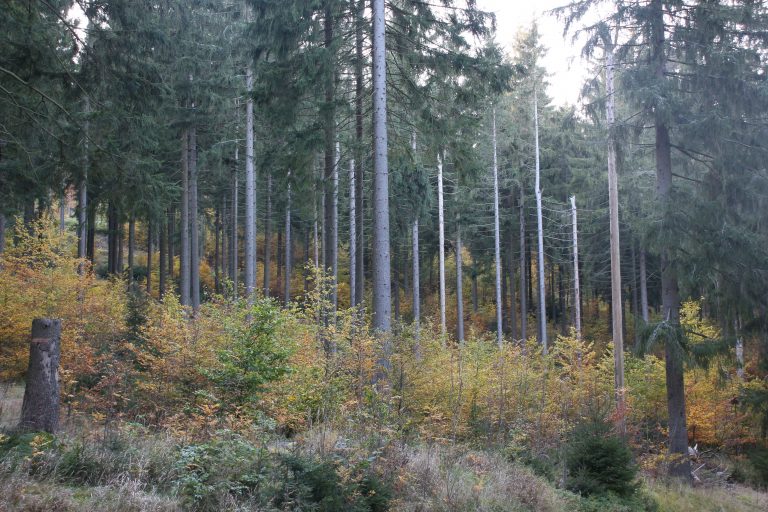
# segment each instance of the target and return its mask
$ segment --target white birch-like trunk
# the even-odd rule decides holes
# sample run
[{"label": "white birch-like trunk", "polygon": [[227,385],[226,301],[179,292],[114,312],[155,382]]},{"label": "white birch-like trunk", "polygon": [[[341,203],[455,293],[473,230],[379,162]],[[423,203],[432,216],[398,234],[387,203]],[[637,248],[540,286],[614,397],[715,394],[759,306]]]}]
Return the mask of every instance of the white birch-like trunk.
[{"label": "white birch-like trunk", "polygon": [[[499,183],[498,168],[497,145],[496,111],[494,106],[492,113],[492,128],[493,162],[494,196],[494,237],[495,259],[495,282],[496,304],[497,344],[502,349],[503,337],[503,321],[502,317],[503,313],[503,308],[501,288],[502,271],[501,264],[500,218],[499,203]],[[515,276],[512,274],[512,280]]]},{"label": "white birch-like trunk", "polygon": [[444,204],[443,181],[443,161],[442,154],[438,154],[438,218],[439,240],[439,292],[440,314],[440,322],[442,341],[445,346],[446,341],[445,338],[447,332],[446,317],[446,294],[445,271],[445,241],[444,218]]},{"label": "white birch-like trunk", "polygon": [[244,279],[246,297],[251,304],[254,300],[256,250],[255,201],[255,171],[254,167],[253,102],[252,96],[253,86],[253,77],[252,70],[249,66],[246,71],[246,161],[245,194],[245,267]]},{"label": "white birch-like trunk", "polygon": [[542,204],[542,195],[540,179],[539,133],[537,92],[534,90],[534,111],[535,145],[535,187],[537,210],[538,258],[537,272],[538,276],[539,302],[538,314],[539,326],[539,339],[544,355],[548,352],[546,321],[544,250],[543,233]]},{"label": "white birch-like trunk", "polygon": [[623,416],[624,406],[624,358],[622,286],[621,281],[618,196],[618,186],[616,145],[614,133],[615,118],[614,97],[614,58],[612,49],[606,49],[606,113],[608,129],[608,171],[610,243],[612,314],[612,332],[614,347],[614,364],[615,390],[619,415],[619,428],[623,435],[625,431],[625,425]]},{"label": "white birch-like trunk", "polygon": [[574,325],[578,339],[581,339],[582,332],[581,319],[580,283],[579,274],[578,232],[576,197],[572,195],[571,199],[572,221],[573,264],[574,288]]},{"label": "white birch-like trunk", "polygon": [[[387,125],[386,60],[385,37],[385,0],[372,0],[372,13],[373,35],[372,41],[373,69],[372,77],[373,91],[374,176],[373,183],[374,209],[373,258],[373,330],[385,333],[391,332],[391,290],[388,169]],[[385,342],[385,349],[380,365],[389,369],[389,343]]]}]

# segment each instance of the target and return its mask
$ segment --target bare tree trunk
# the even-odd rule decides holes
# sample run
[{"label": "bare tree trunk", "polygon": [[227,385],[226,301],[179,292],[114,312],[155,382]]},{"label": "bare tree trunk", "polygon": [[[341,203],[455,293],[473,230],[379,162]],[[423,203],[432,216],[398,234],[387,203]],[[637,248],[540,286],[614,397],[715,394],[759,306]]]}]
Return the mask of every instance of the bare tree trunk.
[{"label": "bare tree trunk", "polygon": [[534,91],[534,108],[535,142],[536,187],[537,219],[538,249],[538,263],[537,270],[539,287],[539,306],[538,310],[539,332],[539,343],[541,344],[543,353],[546,354],[548,350],[546,316],[546,310],[544,252],[542,208],[542,194],[540,182],[539,136],[538,129],[538,116],[537,93],[538,92]]},{"label": "bare tree trunk", "polygon": [[358,302],[356,294],[357,291],[356,280],[357,249],[356,245],[357,241],[356,226],[356,200],[355,195],[356,191],[355,180],[355,159],[350,159],[349,176],[350,181],[349,190],[349,263],[350,287],[350,306],[355,307]]},{"label": "bare tree trunk", "polygon": [[[373,330],[383,333],[389,333],[391,329],[391,286],[388,169],[387,126],[386,58],[385,39],[385,0],[372,0],[373,33],[372,43],[373,65],[372,79],[373,85],[374,182],[374,222],[373,245]],[[390,350],[389,341],[385,341],[383,354],[379,365],[387,370],[390,366]]]},{"label": "bare tree trunk", "polygon": [[418,341],[420,326],[420,270],[419,266],[420,262],[419,237],[419,220],[417,216],[413,221],[412,228],[412,282],[412,290],[413,294],[412,299],[412,303],[414,322],[414,329],[415,335]]},{"label": "bare tree trunk", "polygon": [[[215,239],[214,258],[214,262],[213,266],[214,272],[214,290],[217,295],[220,291],[221,278],[220,271],[221,251],[220,253],[221,231],[221,211],[217,208],[215,208],[214,219],[214,235]],[[162,240],[160,244],[161,254],[161,261],[162,259]],[[161,263],[159,268],[163,268],[162,263]],[[160,233],[163,234],[163,230],[161,229]]]},{"label": "bare tree trunk", "polygon": [[576,202],[575,196],[571,196],[572,227],[573,255],[574,296],[574,327],[576,331],[577,338],[581,339],[582,334],[581,315],[581,295],[580,288],[579,265],[578,236],[578,226]]},{"label": "bare tree trunk", "polygon": [[131,213],[131,217],[128,220],[128,282],[132,284],[135,273],[134,272],[136,260],[136,219]]},{"label": "bare tree trunk", "polygon": [[235,149],[235,166],[232,175],[232,193],[231,216],[231,238],[230,242],[231,246],[230,253],[231,257],[230,274],[230,278],[232,282],[233,290],[233,298],[238,299],[238,293],[239,263],[238,261],[239,249],[239,231],[238,227],[239,223],[238,212],[239,207],[238,192],[239,148]]},{"label": "bare tree trunk", "polygon": [[20,430],[33,432],[42,431],[53,433],[58,429],[59,421],[59,408],[60,402],[58,369],[60,357],[61,320],[44,318],[39,318],[32,321],[32,333],[29,354],[29,362],[26,377],[26,383],[19,426]]},{"label": "bare tree trunk", "polygon": [[649,321],[649,308],[648,301],[647,280],[646,257],[645,249],[641,245],[640,250],[639,257],[640,303],[641,315],[643,322],[647,324]]},{"label": "bare tree trunk", "polygon": [[[87,257],[87,201],[87,187],[89,168],[89,127],[90,101],[86,95],[85,102],[85,109],[86,119],[84,125],[84,130],[83,149],[84,153],[83,166],[83,175],[79,186],[78,215],[78,258],[83,259]],[[83,269],[79,268],[81,274]]]},{"label": "bare tree trunk", "polygon": [[737,364],[737,376],[739,380],[744,380],[744,350],[742,334],[742,328],[741,315],[737,314],[734,324],[734,331],[736,335],[736,342],[735,349]]},{"label": "bare tree trunk", "polygon": [[253,114],[253,101],[252,97],[253,85],[253,75],[250,66],[246,69],[246,89],[247,93],[246,110],[246,156],[245,199],[246,203],[245,210],[245,271],[244,280],[246,296],[250,304],[254,302],[256,251],[256,222],[255,211],[256,207],[255,188],[254,149],[254,138],[253,129],[254,125]]},{"label": "bare tree trunk", "polygon": [[123,222],[119,222],[118,226],[117,239],[117,270],[118,274],[122,274],[123,269],[124,253],[123,243],[124,235],[124,226]]},{"label": "bare tree trunk", "polygon": [[622,436],[626,435],[624,396],[625,390],[624,377],[623,307],[620,256],[620,242],[618,202],[618,183],[616,153],[616,145],[614,133],[615,116],[614,109],[614,60],[613,51],[610,47],[606,52],[606,89],[607,93],[606,114],[609,133],[608,142],[608,170],[610,233],[611,286],[612,308],[612,332],[614,348],[614,366],[615,390],[617,402],[619,431]]},{"label": "bare tree trunk", "polygon": [[[165,218],[161,216],[158,221],[159,225],[159,233],[160,237],[159,242],[159,273],[158,296],[162,301],[166,288],[167,244],[167,223]],[[217,227],[217,246],[216,257],[217,261],[215,267],[216,271],[217,291],[219,286],[218,261],[219,256],[218,249],[218,241],[219,231]],[[217,224],[219,224],[218,219],[218,210],[217,213]]]},{"label": "bare tree trunk", "polygon": [[272,177],[271,172],[267,172],[266,208],[264,224],[264,259],[263,292],[265,297],[269,297],[271,286],[270,280],[271,266],[271,254],[272,248],[271,244],[272,232]]},{"label": "bare tree trunk", "polygon": [[[0,254],[4,253],[5,248],[6,230],[6,219],[4,215],[0,212]],[[78,258],[82,257],[80,254],[80,248],[78,244]]]},{"label": "bare tree trunk", "polygon": [[60,234],[64,234],[66,227],[66,190],[62,190],[59,197],[59,230]]},{"label": "bare tree trunk", "polygon": [[333,299],[334,311],[338,309],[338,256],[339,240],[338,236],[339,230],[338,200],[339,182],[340,154],[340,144],[336,140],[333,173],[333,183],[332,228],[333,258],[332,262],[333,284]]},{"label": "bare tree trunk", "polygon": [[[668,339],[665,344],[665,361],[669,430],[669,446],[670,454],[677,459],[670,465],[670,474],[690,482],[691,476],[690,463],[687,456],[688,450],[683,359],[676,340]],[[660,108],[655,108],[655,149],[658,199],[660,208],[663,213],[662,229],[667,230],[672,198],[672,177],[671,144],[669,131],[664,114]],[[665,245],[661,251],[662,318],[673,327],[679,327],[680,301],[677,276],[670,247]],[[665,82],[665,68],[666,58],[665,51],[664,8],[661,0],[651,0],[650,6],[652,33],[652,56],[656,65],[656,78],[659,83]]]},{"label": "bare tree trunk", "polygon": [[397,248],[392,252],[393,272],[392,286],[393,304],[393,312],[394,320],[396,324],[400,322],[400,278],[401,280],[400,271],[400,256]]},{"label": "bare tree trunk", "polygon": [[152,265],[153,243],[153,224],[150,218],[147,222],[147,267],[146,288],[147,294],[151,295],[152,287]]},{"label": "bare tree trunk", "polygon": [[509,252],[508,256],[509,278],[509,295],[510,299],[509,308],[509,328],[513,340],[517,338],[518,329],[517,324],[517,317],[516,313],[517,309],[517,298],[515,278],[514,239],[510,232],[509,241]]},{"label": "bare tree trunk", "polygon": [[356,287],[355,296],[357,300],[356,305],[361,304],[364,300],[364,285],[365,281],[364,262],[365,241],[364,234],[364,163],[363,159],[364,133],[364,124],[363,103],[364,99],[363,48],[364,41],[363,34],[363,19],[365,7],[365,0],[357,0],[355,23],[355,136],[356,143],[355,148],[356,176],[355,182],[356,190],[356,214],[355,218],[357,239],[356,248]]},{"label": "bare tree trunk", "polygon": [[[473,254],[471,274],[471,294],[472,308],[473,314],[477,314],[479,309],[478,286],[478,274],[476,260]],[[503,310],[504,303],[499,305],[499,308]]]},{"label": "bare tree trunk", "polygon": [[633,239],[631,241],[631,260],[632,270],[631,274],[632,284],[632,305],[633,327],[634,340],[633,341],[634,346],[637,347],[639,340],[638,318],[639,310],[637,268],[636,245]]},{"label": "bare tree trunk", "polygon": [[439,240],[438,244],[439,258],[439,288],[440,310],[440,325],[443,344],[446,342],[445,337],[447,333],[446,314],[446,294],[445,271],[445,242],[444,203],[443,180],[443,160],[442,153],[438,153],[438,218]]},{"label": "bare tree trunk", "polygon": [[[167,222],[168,244],[168,258],[167,263],[168,267],[167,271],[169,280],[173,281],[175,276],[174,268],[175,252],[175,235],[174,231],[175,217],[175,212],[172,207],[168,212]],[[170,288],[173,289],[173,284]]]},{"label": "bare tree trunk", "polygon": [[455,255],[456,265],[457,289],[456,287],[457,301],[457,338],[460,343],[464,343],[464,318],[463,291],[462,252],[461,229],[460,220],[457,219]]},{"label": "bare tree trunk", "polygon": [[[290,303],[291,297],[291,282],[292,258],[293,252],[292,248],[291,225],[291,185],[289,181],[287,188],[286,209],[285,218],[285,276],[284,299],[286,306]],[[290,180],[291,174],[289,170],[288,175],[288,180]]]},{"label": "bare tree trunk", "polygon": [[[182,150],[181,166],[182,184],[181,213],[180,211],[181,221],[180,231],[181,239],[180,266],[180,300],[181,304],[187,306],[191,305],[190,286],[190,249],[189,216],[189,129],[185,128],[182,133]],[[132,251],[129,247],[129,267],[132,267]]]},{"label": "bare tree trunk", "polygon": [[527,341],[528,297],[527,265],[526,250],[526,230],[525,221],[524,198],[523,188],[521,185],[520,192],[519,214],[520,232],[520,305],[521,315],[520,319],[521,323],[521,340],[524,345]]},{"label": "bare tree trunk", "polygon": [[501,244],[499,198],[499,188],[498,167],[497,144],[496,111],[494,106],[492,113],[492,129],[493,163],[494,195],[494,239],[495,261],[495,281],[496,303],[497,343],[501,349],[503,341],[503,305],[501,289],[502,272],[501,261]]},{"label": "bare tree trunk", "polygon": [[190,284],[191,304],[195,313],[199,309],[200,301],[200,283],[199,266],[200,252],[198,218],[198,189],[196,128],[194,125],[189,132],[189,179],[190,185],[189,202],[189,212],[190,218],[189,222],[190,236]]}]

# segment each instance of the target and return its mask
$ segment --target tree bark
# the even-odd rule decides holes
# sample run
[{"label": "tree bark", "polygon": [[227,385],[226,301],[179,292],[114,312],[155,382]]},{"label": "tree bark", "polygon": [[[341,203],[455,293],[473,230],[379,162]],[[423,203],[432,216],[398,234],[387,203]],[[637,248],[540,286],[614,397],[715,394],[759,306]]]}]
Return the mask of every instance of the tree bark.
[{"label": "tree bark", "polygon": [[44,318],[34,319],[32,325],[28,367],[26,377],[26,383],[19,426],[22,431],[42,431],[53,433],[58,429],[60,400],[58,368],[60,359],[61,320]]},{"label": "tree bark", "polygon": [[[90,100],[86,95],[85,102],[85,107],[86,119],[84,124],[83,155],[83,173],[78,192],[78,252],[77,254],[79,259],[83,259],[87,257],[87,206],[88,200],[87,187],[89,167],[89,124],[88,115],[90,112]],[[82,274],[83,270],[81,266],[79,269]]]},{"label": "tree bark", "polygon": [[197,150],[196,127],[192,126],[189,132],[189,179],[190,187],[189,198],[190,202],[189,206],[190,252],[190,286],[191,304],[195,313],[199,309],[200,303],[200,276],[199,272],[200,262],[200,251],[198,217],[198,186],[197,163]]},{"label": "tree bark", "polygon": [[[158,296],[162,301],[166,288],[166,283],[167,247],[168,243],[167,236],[167,224],[165,216],[161,216],[158,221],[159,225],[159,261],[158,265],[159,273]],[[219,256],[218,251],[218,240],[219,232],[218,227],[216,232],[217,236],[216,257],[217,261],[215,265],[216,273],[216,279],[217,283],[216,287],[218,293],[218,283],[219,279],[218,268],[218,260]],[[218,223],[218,210],[217,213],[217,225]]]},{"label": "tree bark", "polygon": [[412,228],[412,290],[413,294],[412,299],[412,303],[414,322],[414,330],[416,338],[418,341],[420,326],[420,271],[419,229],[419,220],[417,216],[413,221]]},{"label": "tree bark", "polygon": [[264,239],[263,292],[265,297],[269,297],[271,289],[270,277],[271,267],[271,254],[272,248],[271,244],[272,230],[272,173],[267,171],[266,206],[264,225]]},{"label": "tree bark", "polygon": [[152,289],[152,265],[153,243],[153,224],[151,219],[147,221],[147,264],[146,271],[147,269],[146,288],[147,294],[151,295]]},{"label": "tree bark", "polygon": [[527,239],[525,221],[524,198],[523,188],[521,185],[520,190],[519,217],[520,229],[520,306],[521,315],[520,318],[521,329],[520,334],[522,343],[525,344],[527,341],[528,301],[529,293],[528,268],[526,254],[527,254],[526,241]]},{"label": "tree bark", "polygon": [[[670,464],[670,475],[692,482],[690,463],[687,456],[688,450],[688,443],[682,349],[676,340],[668,339],[665,344],[665,360],[669,429],[669,450],[675,461]],[[662,109],[658,105],[655,111],[655,150],[658,202],[663,216],[662,229],[667,232],[672,199],[672,176],[671,145],[669,131]],[[669,240],[661,249],[662,318],[674,328],[679,328],[680,297],[673,256]],[[656,79],[661,85],[665,80],[665,66],[666,60],[663,4],[661,0],[651,0],[650,8],[652,19],[652,55],[655,66]]]},{"label": "tree bark", "polygon": [[355,149],[356,177],[355,181],[356,191],[355,198],[356,202],[355,217],[357,242],[356,247],[356,263],[355,267],[356,275],[355,283],[356,287],[355,296],[357,301],[355,305],[360,305],[364,300],[365,268],[364,254],[365,250],[364,225],[364,172],[363,149],[365,143],[364,139],[364,124],[363,103],[364,99],[363,48],[364,41],[363,32],[365,0],[357,0],[355,24],[355,49],[356,53],[355,62],[355,132],[356,145]]},{"label": "tree bark", "polygon": [[[385,34],[385,0],[372,0],[373,36],[372,40],[373,66],[372,78],[373,86],[374,180],[374,222],[373,245],[373,330],[388,334],[391,330],[391,288],[390,255],[389,202],[388,175],[386,63]],[[382,357],[378,364],[387,370],[390,366],[390,345],[386,338]]]},{"label": "tree bark", "polygon": [[[284,299],[286,306],[290,303],[291,297],[291,290],[292,258],[293,252],[292,248],[291,213],[291,185],[289,181],[287,188],[286,209],[285,218],[285,274]],[[291,174],[289,170],[288,179],[290,180]]]},{"label": "tree bark", "polygon": [[355,195],[356,191],[355,180],[355,159],[350,159],[349,176],[350,183],[349,188],[349,266],[350,288],[350,306],[355,307],[358,302],[356,293],[357,291],[356,281],[357,275],[356,267],[357,261],[357,244],[356,225],[356,200]]},{"label": "tree bark", "polygon": [[464,315],[463,292],[463,273],[461,230],[460,222],[457,218],[455,255],[456,267],[456,273],[457,285],[456,289],[457,301],[457,338],[459,342],[463,344],[464,340]]},{"label": "tree bark", "polygon": [[508,252],[509,282],[509,329],[513,340],[517,338],[518,329],[517,320],[517,296],[515,278],[514,238],[510,232]]},{"label": "tree bark", "polygon": [[500,349],[502,347],[503,339],[503,303],[501,289],[502,274],[501,259],[501,244],[499,200],[498,156],[497,153],[497,138],[496,111],[493,107],[492,114],[492,130],[493,164],[494,196],[494,239],[495,261],[495,281],[496,303],[496,332],[497,343]]},{"label": "tree bark", "polygon": [[[6,219],[4,215],[0,212],[0,255],[4,252],[5,248],[6,232]],[[82,258],[80,250],[80,245],[78,245],[78,258]]]},{"label": "tree bark", "polygon": [[[187,306],[191,305],[190,286],[190,244],[189,221],[189,129],[185,128],[182,133],[181,140],[182,149],[181,166],[181,185],[182,195],[181,199],[180,226],[181,245],[180,260],[180,301],[182,305]],[[132,251],[129,250],[129,260],[132,260]],[[128,266],[132,266],[131,261]]]},{"label": "tree bark", "polygon": [[622,436],[626,435],[624,396],[624,350],[623,327],[623,309],[620,252],[619,206],[616,146],[614,131],[615,118],[614,107],[614,62],[613,49],[609,47],[606,51],[606,89],[607,93],[606,112],[608,131],[608,153],[607,157],[608,169],[610,242],[612,332],[614,349],[614,367],[615,389],[617,403],[619,432]]},{"label": "tree bark", "polygon": [[579,270],[578,228],[576,201],[575,196],[571,196],[572,223],[573,257],[574,294],[574,327],[576,332],[577,338],[581,339],[582,334],[581,313],[581,296]]},{"label": "tree bark", "polygon": [[649,308],[648,301],[647,280],[646,257],[646,252],[645,250],[641,245],[639,253],[639,268],[640,306],[642,321],[647,324],[649,321]]},{"label": "tree bark", "polygon": [[440,314],[440,322],[442,341],[445,346],[446,341],[445,337],[447,333],[446,314],[446,293],[445,270],[445,239],[444,206],[443,175],[443,158],[442,153],[438,153],[438,218],[439,240],[438,244],[439,258],[439,292]]},{"label": "tree bark", "polygon": [[537,270],[538,278],[538,292],[539,306],[538,311],[539,335],[539,339],[544,355],[548,352],[546,317],[545,275],[544,258],[543,225],[542,212],[542,193],[540,181],[539,135],[538,120],[538,115],[537,92],[534,90],[535,159],[536,177],[535,189],[537,208],[538,262]]},{"label": "tree bark", "polygon": [[254,126],[253,111],[254,105],[252,96],[253,88],[253,74],[250,65],[246,71],[246,89],[247,93],[246,110],[246,165],[245,188],[245,272],[244,279],[246,297],[250,304],[254,302],[255,294],[256,236],[256,222],[255,211],[256,207],[255,188],[254,149],[254,135],[253,130]]},{"label": "tree bark", "polygon": [[[175,233],[174,229],[175,221],[175,212],[174,208],[169,209],[166,221],[167,227],[167,247],[168,245],[167,272],[168,278],[173,282],[175,275],[174,269],[175,251]],[[173,285],[171,285],[171,289],[173,289]]]},{"label": "tree bark", "polygon": [[231,258],[230,273],[233,289],[233,296],[236,300],[238,296],[239,266],[239,225],[239,220],[238,215],[239,205],[238,192],[239,188],[238,181],[239,159],[239,148],[235,149],[235,163],[232,175],[231,220],[231,236],[230,243],[231,247],[230,252]]}]

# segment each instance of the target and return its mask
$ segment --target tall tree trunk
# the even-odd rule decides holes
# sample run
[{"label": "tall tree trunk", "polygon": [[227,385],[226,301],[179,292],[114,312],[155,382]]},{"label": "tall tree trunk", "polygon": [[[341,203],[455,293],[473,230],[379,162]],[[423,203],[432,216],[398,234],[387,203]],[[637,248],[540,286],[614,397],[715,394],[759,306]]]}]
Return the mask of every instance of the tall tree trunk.
[{"label": "tall tree trunk", "polygon": [[357,254],[357,249],[356,245],[357,241],[356,228],[356,200],[355,195],[356,191],[355,180],[355,159],[350,159],[349,176],[350,183],[349,188],[349,266],[350,288],[350,306],[353,307],[357,305],[358,301],[356,294],[357,290],[356,284],[357,272],[356,274]]},{"label": "tall tree trunk", "polygon": [[357,0],[355,23],[355,136],[356,143],[355,148],[356,176],[355,182],[356,190],[355,198],[356,202],[355,231],[357,237],[355,270],[357,275],[355,282],[356,287],[355,296],[357,301],[355,305],[362,304],[364,297],[364,284],[365,280],[364,265],[365,240],[364,235],[364,171],[363,148],[365,143],[364,138],[364,124],[363,103],[364,99],[363,48],[364,41],[363,32],[365,0]]},{"label": "tall tree trunk", "polygon": [[60,235],[64,233],[66,229],[66,190],[62,190],[59,197],[59,229]]},{"label": "tall tree trunk", "polygon": [[95,249],[96,228],[95,224],[96,210],[96,205],[92,204],[88,209],[88,218],[86,223],[87,227],[87,231],[86,258],[93,264],[95,260],[96,253]]},{"label": "tall tree trunk", "polygon": [[633,324],[634,346],[637,347],[639,340],[638,318],[639,310],[638,280],[637,277],[637,268],[636,245],[634,240],[631,240],[631,258],[632,270],[631,274],[632,282],[632,308]]},{"label": "tall tree trunk", "polygon": [[400,323],[400,281],[401,277],[400,272],[400,263],[399,252],[396,248],[392,253],[393,273],[392,285],[393,305],[393,314],[395,323]]},{"label": "tall tree trunk", "polygon": [[734,330],[736,338],[735,351],[737,366],[737,376],[740,381],[743,381],[744,377],[744,350],[742,334],[742,326],[741,315],[737,313],[734,323]]},{"label": "tall tree trunk", "polygon": [[415,335],[418,341],[420,326],[420,270],[419,266],[420,262],[419,237],[419,219],[415,216],[412,226],[412,294],[412,303],[414,322],[414,329]]},{"label": "tall tree trunk", "polygon": [[272,248],[271,244],[272,230],[272,177],[271,172],[267,171],[266,207],[264,226],[264,239],[263,292],[265,297],[269,297],[271,286],[270,280],[271,266],[271,254]]},{"label": "tall tree trunk", "polygon": [[124,228],[124,224],[121,220],[118,224],[117,239],[117,273],[122,274],[124,266],[123,265],[124,258],[123,257],[123,250]]},{"label": "tall tree trunk", "polygon": [[[387,129],[386,53],[385,44],[385,0],[372,0],[373,36],[372,40],[373,66],[372,78],[373,86],[374,180],[374,223],[373,246],[373,330],[388,334],[391,330],[391,302],[390,247],[388,170]],[[386,340],[380,365],[388,369],[390,365],[390,343]]]},{"label": "tall tree trunk", "polygon": [[446,314],[446,293],[445,270],[445,234],[444,211],[443,171],[443,158],[442,153],[438,153],[438,220],[439,240],[438,244],[439,264],[439,293],[440,315],[440,323],[443,345],[446,342],[445,337],[447,333]]},{"label": "tall tree trunk", "polygon": [[639,273],[640,303],[641,317],[646,325],[649,321],[649,306],[648,301],[647,280],[646,257],[646,251],[641,244],[639,255]]},{"label": "tall tree trunk", "polygon": [[280,289],[280,285],[283,281],[284,254],[283,237],[283,231],[278,229],[277,238],[276,265],[276,280],[278,284],[277,289],[277,295],[278,297],[283,294]]},{"label": "tall tree trunk", "polygon": [[558,290],[559,317],[560,321],[560,331],[563,336],[567,335],[567,325],[566,302],[566,295],[563,280],[563,266],[559,265],[557,270]]},{"label": "tall tree trunk", "polygon": [[333,186],[332,190],[333,194],[332,217],[333,222],[331,227],[332,231],[333,255],[332,265],[333,283],[333,301],[334,311],[338,309],[338,256],[339,240],[338,236],[339,232],[338,198],[339,184],[340,152],[340,144],[336,140],[335,149],[333,176]]},{"label": "tall tree trunk", "polygon": [[60,401],[58,368],[60,356],[61,320],[44,318],[33,319],[29,355],[29,360],[19,426],[20,430],[30,432],[41,431],[55,433],[59,424],[59,409]]},{"label": "tall tree trunk", "polygon": [[255,211],[256,207],[255,188],[254,149],[254,130],[253,110],[254,106],[252,97],[253,85],[253,74],[250,65],[246,71],[246,88],[248,97],[246,103],[246,145],[245,208],[245,271],[244,280],[246,297],[251,304],[254,300],[256,251],[256,222]]},{"label": "tall tree trunk", "polygon": [[128,244],[128,280],[130,284],[134,281],[135,271],[135,245],[136,241],[135,226],[135,218],[132,213],[129,219]]},{"label": "tall tree trunk", "polygon": [[[6,219],[4,215],[0,212],[0,255],[4,252],[5,248],[6,230]],[[78,245],[78,258],[82,258],[80,249],[80,245]],[[84,250],[83,253],[84,255]]]},{"label": "tall tree trunk", "polygon": [[[162,216],[158,219],[159,237],[159,261],[158,265],[159,273],[158,294],[158,298],[162,300],[166,290],[166,277],[167,255],[168,240],[167,237],[167,216]],[[218,260],[216,265],[217,291],[218,293],[218,282],[219,278],[218,269]],[[218,241],[217,244],[217,261],[219,256],[218,251]],[[218,240],[219,232],[217,228],[217,242]]]},{"label": "tall tree trunk", "polygon": [[[175,275],[174,269],[175,251],[175,234],[174,230],[175,220],[175,211],[173,207],[168,210],[168,216],[166,220],[167,228],[167,238],[168,254],[167,263],[168,267],[167,270],[168,278],[173,282]],[[173,285],[171,285],[171,289],[173,289]]]},{"label": "tall tree trunk", "polygon": [[190,217],[189,221],[190,237],[190,286],[191,304],[195,313],[199,309],[200,303],[200,276],[199,272],[200,262],[200,251],[198,217],[198,186],[197,163],[197,150],[196,127],[192,126],[189,132],[189,182],[190,186],[189,199],[189,213]]},{"label": "tall tree trunk", "polygon": [[581,339],[582,332],[581,317],[581,293],[580,288],[579,265],[578,234],[578,226],[576,202],[575,196],[571,196],[572,225],[573,264],[574,296],[574,327],[576,331],[577,338]]},{"label": "tall tree trunk", "polygon": [[509,273],[509,329],[513,340],[517,338],[518,329],[517,322],[517,298],[515,277],[514,238],[510,232],[509,241],[508,261]]},{"label": "tall tree trunk", "polygon": [[496,316],[497,344],[501,349],[503,341],[503,305],[501,289],[502,274],[501,259],[501,244],[500,221],[499,198],[498,155],[497,157],[497,140],[496,111],[494,106],[492,113],[492,130],[493,164],[494,196],[494,239],[495,261],[495,281],[496,303]]},{"label": "tall tree trunk", "polygon": [[238,192],[239,186],[238,181],[239,159],[239,148],[235,148],[235,165],[232,173],[231,222],[231,237],[230,242],[231,246],[230,251],[231,258],[230,273],[233,289],[233,296],[236,300],[238,296],[239,261],[238,263],[239,255],[239,220],[238,215],[239,205]]},{"label": "tall tree trunk", "polygon": [[[665,344],[665,362],[669,428],[669,450],[675,460],[670,466],[670,475],[691,481],[690,463],[687,456],[688,451],[683,360],[676,340],[668,339]],[[662,229],[666,232],[669,228],[669,212],[672,207],[672,176],[671,145],[669,131],[662,108],[658,105],[655,111],[655,149],[658,201],[663,216]],[[677,277],[671,247],[665,244],[661,250],[662,318],[674,328],[679,326],[680,301]],[[656,67],[655,74],[659,85],[665,81],[665,37],[663,4],[661,0],[651,0],[650,8],[652,19],[652,56]]]},{"label": "tall tree trunk", "polygon": [[[215,208],[214,231],[215,240],[214,257],[214,290],[217,295],[220,291],[221,277],[220,272],[221,250],[220,246],[221,236],[221,211],[217,208]],[[160,246],[162,261],[163,244],[161,239]],[[164,232],[165,231],[161,228],[160,232],[162,237]],[[160,266],[161,270],[163,267],[162,262]]]},{"label": "tall tree trunk", "polygon": [[[332,305],[332,311],[326,311],[323,322],[327,325],[335,315],[337,300],[336,255],[337,248],[335,231],[336,221],[335,199],[336,195],[338,156],[336,133],[335,106],[334,107],[336,72],[335,66],[329,66],[325,76],[324,91],[324,144],[323,217],[324,221],[323,230],[323,271],[331,275],[331,287],[326,298]],[[330,4],[326,4],[324,19],[324,47],[328,53],[333,52],[335,19]]]},{"label": "tall tree trunk", "polygon": [[[182,149],[181,168],[181,185],[182,195],[181,200],[180,223],[181,250],[180,253],[180,300],[181,304],[187,306],[191,305],[190,286],[191,281],[190,274],[190,243],[189,220],[189,128],[185,128],[182,133],[181,140]],[[129,260],[132,260],[132,253],[129,249]],[[128,266],[133,266],[130,262]]]},{"label": "tall tree trunk", "polygon": [[463,273],[461,230],[460,220],[458,218],[457,221],[455,255],[456,265],[456,270],[457,286],[456,290],[457,300],[457,338],[460,343],[464,342],[464,307],[463,300]]},{"label": "tall tree trunk", "polygon": [[520,190],[519,212],[520,234],[520,307],[521,315],[520,319],[521,327],[520,336],[523,344],[527,343],[528,300],[529,294],[528,290],[530,287],[528,277],[527,252],[526,242],[527,237],[525,221],[524,198],[523,188],[521,185]]},{"label": "tall tree trunk", "polygon": [[626,433],[624,394],[625,390],[624,379],[624,363],[623,312],[620,255],[619,208],[616,146],[614,130],[615,119],[614,108],[614,62],[613,49],[609,47],[606,51],[606,89],[607,93],[606,114],[609,133],[608,142],[608,170],[610,233],[611,288],[612,312],[612,331],[614,350],[614,366],[615,390],[617,402],[619,431],[623,437]]},{"label": "tall tree trunk", "polygon": [[536,180],[535,187],[537,210],[538,260],[537,272],[538,276],[538,292],[539,306],[538,310],[539,336],[539,343],[541,344],[543,353],[546,354],[548,350],[546,316],[545,275],[544,258],[543,225],[542,212],[542,194],[540,182],[539,136],[537,92],[535,89],[534,94],[535,155]]},{"label": "tall tree trunk", "polygon": [[147,222],[147,267],[146,288],[147,294],[151,295],[152,289],[152,267],[153,245],[153,224],[151,218]]},{"label": "tall tree trunk", "polygon": [[[284,299],[286,306],[290,303],[291,297],[291,277],[293,249],[292,245],[291,216],[291,185],[289,181],[287,186],[286,208],[285,215],[285,274]],[[288,179],[290,179],[291,174],[289,170],[288,175]]]},{"label": "tall tree trunk", "polygon": [[[84,125],[83,154],[83,174],[80,183],[78,193],[78,259],[84,259],[87,255],[87,206],[88,200],[87,187],[89,167],[89,121],[88,116],[90,113],[90,100],[86,95],[85,102],[85,109],[86,119]],[[79,267],[80,273],[84,270]]]},{"label": "tall tree trunk", "polygon": [[[474,255],[472,260],[471,279],[471,297],[473,314],[477,314],[479,309],[478,298],[478,274],[476,261]],[[499,309],[503,309],[503,303],[499,305]]]}]

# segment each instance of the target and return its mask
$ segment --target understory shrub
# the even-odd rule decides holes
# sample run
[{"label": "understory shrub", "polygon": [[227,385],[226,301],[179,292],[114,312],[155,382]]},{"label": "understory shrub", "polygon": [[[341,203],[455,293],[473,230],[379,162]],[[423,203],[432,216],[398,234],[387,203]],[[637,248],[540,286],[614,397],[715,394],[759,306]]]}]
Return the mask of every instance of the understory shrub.
[{"label": "understory shrub", "polygon": [[607,424],[600,422],[595,422],[578,426],[571,435],[570,446],[566,456],[566,463],[568,474],[566,485],[569,490],[585,496],[604,495],[611,493],[624,497],[631,495],[639,488],[635,480],[637,469],[632,459],[632,454],[625,442],[613,434]]}]

